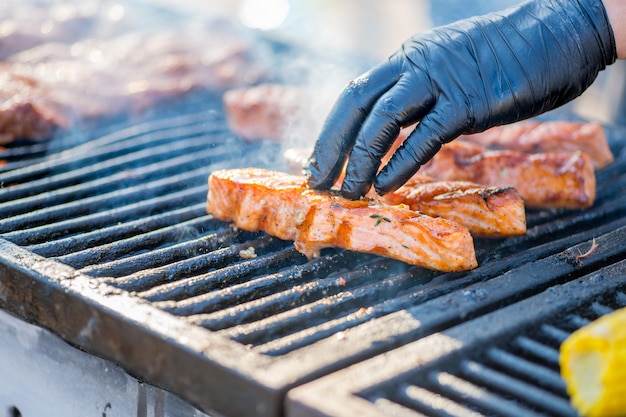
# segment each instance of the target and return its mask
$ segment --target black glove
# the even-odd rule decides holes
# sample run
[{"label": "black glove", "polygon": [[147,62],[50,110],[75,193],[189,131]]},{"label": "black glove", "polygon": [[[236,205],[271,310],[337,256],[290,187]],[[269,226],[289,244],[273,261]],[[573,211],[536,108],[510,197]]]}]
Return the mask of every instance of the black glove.
[{"label": "black glove", "polygon": [[[309,185],[318,189],[328,189],[335,183],[350,153],[341,193],[348,198],[358,199],[368,191],[373,181],[376,190],[380,195],[393,191],[404,183],[446,143],[463,134],[480,132],[496,125],[507,124],[537,115],[560,106],[580,95],[595,79],[599,71],[616,60],[615,40],[603,5],[600,0],[545,0],[528,2],[502,12],[459,21],[410,38],[386,61],[351,82],[343,91],[327,119],[305,171],[309,178]],[[387,152],[402,128],[417,123],[416,128],[376,177],[381,159]]]}]

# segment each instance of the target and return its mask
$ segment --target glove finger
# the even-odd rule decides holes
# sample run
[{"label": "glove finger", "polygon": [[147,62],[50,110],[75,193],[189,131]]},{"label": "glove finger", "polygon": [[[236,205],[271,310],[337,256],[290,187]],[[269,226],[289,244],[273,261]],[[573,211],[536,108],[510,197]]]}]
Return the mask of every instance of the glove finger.
[{"label": "glove finger", "polygon": [[393,86],[399,77],[396,67],[388,62],[385,62],[352,81],[343,90],[328,116],[305,167],[304,172],[308,177],[309,186],[318,189],[328,189],[334,184],[344,166],[347,155],[352,147],[360,127],[378,98],[386,91]]},{"label": "glove finger", "polygon": [[403,143],[394,153],[389,161],[374,180],[375,191],[380,195],[395,191],[417,172],[421,166],[430,160],[441,148],[443,143],[449,142],[463,133],[465,126],[460,123],[453,123],[454,119],[447,118],[442,111],[435,110],[424,117]]},{"label": "glove finger", "polygon": [[348,198],[357,199],[367,193],[380,166],[381,161],[397,138],[401,128],[413,124],[423,116],[432,106],[433,98],[427,82],[418,82],[415,77],[403,77],[388,91],[381,96],[373,107],[371,112],[361,127],[351,152],[341,190],[342,194]]}]

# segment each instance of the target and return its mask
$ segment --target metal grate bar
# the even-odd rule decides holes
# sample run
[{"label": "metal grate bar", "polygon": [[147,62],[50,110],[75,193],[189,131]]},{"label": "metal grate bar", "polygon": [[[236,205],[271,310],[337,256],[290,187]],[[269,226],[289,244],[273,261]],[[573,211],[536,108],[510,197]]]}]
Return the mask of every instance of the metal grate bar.
[{"label": "metal grate bar", "polygon": [[[501,241],[496,241],[491,245],[487,242],[484,256],[481,249],[480,256],[482,262],[486,262],[498,260],[505,254],[519,254],[521,250],[534,250],[540,247],[550,250],[550,254],[559,252],[572,244],[573,240],[568,238],[575,236],[588,235],[588,238],[577,240],[576,243],[607,233],[614,229],[604,227],[608,223],[626,225],[624,220],[626,209],[626,196],[619,196],[606,205],[598,205],[587,210],[582,214],[577,212],[552,219],[548,222],[532,226],[529,224],[527,232],[523,235],[509,238]],[[570,243],[560,249],[556,246],[550,247],[560,241]],[[584,232],[591,229],[592,233]]]},{"label": "metal grate bar", "polygon": [[590,310],[598,316],[598,317],[604,315],[608,314],[614,311],[615,310],[611,308],[598,302],[594,302],[590,307]]},{"label": "metal grate bar", "polygon": [[541,334],[545,336],[559,345],[569,336],[569,332],[556,327],[556,326],[549,324],[542,324],[540,328]]},{"label": "metal grate bar", "polygon": [[[301,330],[314,327],[318,324],[327,322],[330,317],[335,317],[347,311],[357,311],[363,304],[360,298],[351,293],[342,292],[343,284],[336,279],[322,279],[320,285],[316,283],[310,283],[299,286],[289,291],[281,297],[281,294],[269,297],[274,310],[279,310],[270,316],[261,316],[253,317],[254,321],[249,321],[232,328],[222,330],[227,336],[243,344],[258,346]],[[287,298],[296,298],[298,307],[294,308],[283,300]],[[207,327],[207,319],[200,322]],[[220,322],[217,327],[224,327]]]},{"label": "metal grate bar", "polygon": [[14,159],[19,160],[25,157],[32,155],[44,155],[49,149],[48,142],[44,143],[39,143],[24,145],[16,146],[4,147],[0,148],[0,159],[9,162]]},{"label": "metal grate bar", "polygon": [[[5,163],[0,163],[0,172],[1,174],[30,167],[33,164],[44,162],[49,158],[35,154],[30,157],[18,158],[14,160],[10,161],[6,161]],[[0,183],[0,187],[5,186],[4,182]],[[2,156],[0,156],[0,161],[2,161]],[[10,186],[11,184],[5,184]]]},{"label": "metal grate bar", "polygon": [[[342,274],[341,276],[324,279],[318,279],[311,283],[313,285],[307,285],[306,289],[308,293],[315,293],[321,298],[337,293],[330,289],[338,286],[344,289],[352,288],[358,283],[363,281],[368,282],[375,278],[372,276],[370,267],[365,266],[350,273]],[[176,314],[187,315],[206,313],[216,311],[211,308],[203,308],[205,302],[213,299],[212,294],[202,294],[195,298],[191,298],[178,303],[179,308],[175,310]],[[304,260],[303,256],[299,254],[299,260]],[[379,281],[381,285],[385,281]]]},{"label": "metal grate bar", "polygon": [[0,148],[0,173],[17,169],[37,163],[37,162],[45,160],[45,156],[48,151],[49,143],[41,143],[22,145],[16,145],[15,142],[12,146],[5,148]]},{"label": "metal grate bar", "polygon": [[461,403],[468,404],[490,412],[494,412],[501,416],[509,416],[513,417],[522,416],[534,416],[539,415],[517,403],[494,394],[481,387],[447,372],[432,372],[428,374],[428,379],[435,391],[440,392]]},{"label": "metal grate bar", "polygon": [[[337,315],[335,319],[329,319],[318,325],[308,327],[296,332],[285,335],[257,346],[257,351],[272,355],[280,355],[285,354],[318,340],[334,335],[339,338],[343,337],[343,332],[362,323],[417,304],[425,297],[430,297],[439,283],[433,282],[422,283],[412,280],[411,274],[403,274],[383,280],[393,282],[387,286],[387,292],[396,293],[396,297],[390,297],[389,294],[377,293],[367,299],[356,306],[349,308]],[[300,308],[311,309],[312,305],[306,305]],[[344,289],[352,294],[353,289]],[[376,282],[372,286],[377,287]]]},{"label": "metal grate bar", "polygon": [[[91,200],[108,196],[107,201],[115,197],[117,193],[126,197],[111,201],[110,207],[114,206],[113,202],[124,204],[128,198],[129,190],[138,187],[149,188],[148,180],[171,176],[178,179],[178,189],[184,184],[189,184],[185,178],[194,172],[199,178],[202,171],[206,180],[208,165],[218,159],[226,159],[235,154],[227,149],[216,148],[172,158],[165,161],[149,164],[136,169],[129,165],[127,169],[104,178],[88,181],[84,183],[5,203],[0,205],[0,216],[8,217],[13,216],[11,227],[4,225],[0,230],[6,232],[18,229],[21,225],[15,224],[15,219],[21,218],[20,214],[42,209],[46,212],[53,212],[52,207],[61,205],[78,211],[82,210],[91,209]],[[204,167],[194,171],[190,171],[185,174],[178,174],[181,170],[181,166]],[[67,218],[67,214],[62,218]]]},{"label": "metal grate bar", "polygon": [[[101,148],[105,149],[118,142],[123,141],[132,140],[134,144],[141,138],[154,132],[163,131],[171,132],[166,136],[173,138],[178,137],[178,133],[185,130],[178,130],[188,127],[192,129],[199,128],[201,132],[222,132],[228,129],[224,122],[224,118],[218,112],[212,111],[202,111],[204,112],[193,113],[153,119],[142,123],[134,123],[129,126],[126,122],[121,128],[111,129],[111,132],[98,136],[97,138],[86,141],[68,151],[60,153],[61,157],[67,153],[84,152],[90,153],[95,149]],[[150,143],[154,138],[149,136],[146,143]]]},{"label": "metal grate bar", "polygon": [[139,184],[125,188],[66,203],[61,203],[8,218],[0,224],[0,234],[23,228],[29,228],[65,220],[69,217],[77,217],[103,211],[112,207],[152,198],[156,195],[163,195],[179,191],[181,184],[198,185],[206,182],[206,169],[197,169],[186,173],[171,176],[145,184]]},{"label": "metal grate bar", "polygon": [[596,202],[602,204],[613,199],[614,193],[622,190],[626,188],[626,176],[624,173],[626,168],[626,164],[624,160],[622,160],[620,166],[622,170],[621,175],[610,178],[603,178],[596,174],[596,180],[597,184],[601,184],[606,182],[611,181],[611,187],[598,187],[596,194]]},{"label": "metal grate bar", "polygon": [[[155,162],[164,161],[206,149],[208,141],[206,135],[189,139],[180,140],[136,151],[123,153],[119,156],[92,163],[80,160],[72,162],[73,167],[67,167],[67,171],[52,175],[45,176],[38,180],[32,180],[27,183],[6,188],[0,195],[3,201],[9,201],[22,199],[36,205],[35,195],[79,184],[83,184],[100,179],[95,185],[106,184],[116,181],[119,176],[126,174],[125,170]],[[80,190],[82,195],[94,189],[86,187],[78,187],[71,190]],[[54,199],[62,198],[65,194],[55,194]],[[61,172],[58,167],[52,172]]]},{"label": "metal grate bar", "polygon": [[[303,297],[317,296],[313,287],[322,285],[316,277],[332,274],[335,266],[341,268],[350,265],[343,253],[340,253],[316,259],[274,275],[270,275],[266,279],[275,279],[280,283],[286,284],[282,291],[274,291],[248,302],[240,303],[235,306],[213,313],[201,314],[190,317],[190,321],[211,330],[220,330],[228,328],[244,323],[248,323],[258,319],[258,315],[269,316],[284,310],[285,306],[300,304]],[[305,284],[295,285],[289,285],[292,279],[296,284],[302,280]],[[258,281],[252,281],[249,285],[253,285]],[[243,282],[239,285],[247,286]],[[323,287],[320,291],[324,291]]]},{"label": "metal grate bar", "polygon": [[[223,121],[217,120],[217,125],[211,126],[208,122],[215,124],[216,120],[212,120],[208,113],[204,113],[175,118],[156,120],[122,129],[95,139],[84,140],[82,144],[67,150],[47,156],[43,162],[37,163],[30,162],[26,168],[3,173],[2,178],[5,187],[12,186],[4,189],[2,194],[13,200],[34,194],[29,185],[41,178],[45,180],[53,173],[73,170],[85,165],[92,165],[100,161],[122,154],[126,154],[135,149],[152,145],[162,139],[172,140],[178,138],[178,133],[183,136],[193,134],[191,132],[220,134],[226,132]],[[159,129],[169,133],[160,134]],[[188,124],[194,124],[197,126],[185,126]],[[180,121],[180,125],[174,124]]]},{"label": "metal grate bar", "polygon": [[558,362],[559,354],[558,350],[541,343],[526,336],[520,336],[514,340],[514,345],[520,348],[525,352],[541,360],[554,367],[559,367]]},{"label": "metal grate bar", "polygon": [[554,395],[541,389],[500,372],[494,370],[480,363],[468,360],[463,360],[460,367],[462,375],[480,385],[505,394],[512,397],[517,401],[523,404],[530,404],[559,416],[576,416],[577,414],[566,399]]},{"label": "metal grate bar", "polygon": [[403,384],[393,398],[394,402],[409,408],[414,409],[423,414],[434,417],[484,417],[484,414],[479,413],[475,410],[470,409],[456,401],[448,398],[438,393],[433,392],[416,385]]},{"label": "metal grate bar", "polygon": [[[240,305],[251,300],[289,288],[301,281],[306,281],[311,279],[306,270],[308,264],[302,264],[277,273],[263,275],[259,277],[229,286],[228,288],[219,289],[211,293],[211,300],[214,304],[210,304],[209,300],[206,301],[206,309],[216,308],[223,311]],[[234,315],[229,316],[238,321],[242,320],[242,316]],[[202,315],[194,316],[192,321],[199,322]],[[168,303],[165,307],[173,307],[175,303]],[[237,323],[231,323],[232,326]],[[258,310],[255,314],[259,314]]]},{"label": "metal grate bar", "polygon": [[574,328],[579,328],[591,323],[591,320],[580,316],[581,315],[575,314],[570,314],[566,319],[571,325]]},{"label": "metal grate bar", "polygon": [[[174,217],[167,215],[155,216],[152,223],[154,227],[145,232],[138,227],[130,228],[125,225],[108,228],[103,231],[97,231],[87,238],[92,238],[99,242],[87,241],[101,245],[73,252],[67,250],[67,254],[54,258],[61,262],[79,269],[87,265],[108,262],[128,257],[135,253],[167,245],[170,242],[176,242],[180,236],[192,234],[196,236],[201,235],[199,228],[210,222],[211,218],[193,216],[194,212],[189,210],[181,210],[187,216],[181,216],[179,212],[174,212]],[[130,234],[130,237],[123,237],[112,243],[98,240],[107,240],[107,231],[114,235],[118,234],[123,235]],[[160,229],[155,226],[161,222],[166,222]],[[145,226],[139,220],[137,226]],[[129,252],[129,242],[133,250]],[[71,246],[72,237],[68,239]],[[188,216],[191,220],[184,220]]]},{"label": "metal grate bar", "polygon": [[353,327],[373,319],[378,316],[374,307],[361,307],[355,310],[346,309],[343,316],[334,319],[330,319],[318,325],[309,327],[256,346],[254,350],[265,355],[274,356],[286,355],[295,350],[311,345],[316,342],[334,335],[338,340],[342,340],[349,335],[348,331]]},{"label": "metal grate bar", "polygon": [[486,350],[486,358],[491,364],[501,368],[508,373],[519,375],[528,381],[532,381],[533,383],[546,388],[559,395],[566,396],[566,390],[565,385],[559,373],[552,369],[546,367],[513,354],[505,350],[495,347]]},{"label": "metal grate bar", "polygon": [[[479,272],[483,275],[494,276],[499,275],[522,264],[550,256],[556,253],[560,253],[581,242],[589,241],[598,236],[604,235],[625,227],[626,223],[626,217],[619,217],[613,222],[605,223],[590,230],[581,232],[577,229],[575,233],[569,233],[558,239],[558,233],[542,229],[541,238],[534,237],[533,231],[529,231],[527,236],[509,238],[494,246],[486,253],[481,251],[480,265],[473,273]],[[608,262],[608,257],[614,256],[607,251],[602,263]],[[550,238],[550,233],[556,234]],[[546,243],[541,242],[545,237]],[[508,256],[503,257],[502,252]]]},{"label": "metal grate bar", "polygon": [[[207,194],[205,185],[178,192],[145,200],[141,202],[125,205],[109,210],[45,225],[3,234],[3,238],[22,246],[27,246],[31,250],[43,256],[55,256],[69,253],[95,246],[99,243],[109,242],[126,237],[128,234],[120,233],[118,229],[139,230],[149,231],[150,224],[156,229],[164,222],[158,218],[180,215],[181,220],[189,220],[189,215],[200,216],[205,210],[205,204],[195,204],[200,195]],[[67,237],[72,234],[79,234],[79,236]],[[173,209],[178,209],[170,213],[165,212]],[[117,227],[106,227],[113,225]],[[105,228],[104,230],[95,230]],[[110,237],[107,232],[111,233]]]},{"label": "metal grate bar", "polygon": [[[396,402],[391,401],[388,399],[383,397],[375,398],[372,397],[371,400],[374,405],[381,415],[392,417],[426,417],[426,415],[418,412]],[[464,413],[463,416],[474,417],[477,415],[475,414]]]},{"label": "metal grate bar", "polygon": [[[108,277],[107,282],[121,289],[132,291],[143,291],[154,286],[159,285],[190,273],[204,271],[214,268],[221,268],[239,259],[241,251],[252,245],[260,247],[275,244],[275,240],[268,238],[262,238],[252,242],[245,242],[250,235],[228,228],[214,231],[196,239],[143,253],[136,254],[132,252],[146,239],[145,235],[117,242],[120,252],[125,252],[133,255],[98,265],[91,266],[81,269],[83,273],[96,277]],[[226,248],[221,248],[222,245],[231,245]]]},{"label": "metal grate bar", "polygon": [[[406,276],[396,276],[385,279],[379,280],[370,273],[366,267],[339,276],[322,279],[297,287],[285,294],[295,296],[297,301],[286,304],[282,302],[278,309],[282,312],[274,312],[271,316],[237,326],[226,331],[230,337],[242,343],[256,346],[326,322],[333,317],[338,317],[359,311],[387,298],[384,294],[390,291],[397,292],[409,285],[411,280]],[[271,334],[266,329],[272,329]],[[293,308],[294,303],[297,307]]]},{"label": "metal grate bar", "polygon": [[[163,284],[138,294],[141,297],[154,302],[156,306],[176,315],[185,316],[195,314],[199,312],[213,311],[224,308],[228,305],[228,297],[220,297],[204,296],[203,292],[219,289],[239,283],[252,275],[262,276],[275,271],[286,266],[303,262],[303,256],[290,247],[276,252],[265,254],[260,253],[253,260],[245,260],[202,275],[183,279],[177,282]],[[178,303],[164,300],[178,300],[185,298],[184,302]],[[198,293],[202,295],[193,295]]]},{"label": "metal grate bar", "polygon": [[[361,307],[364,305],[362,297],[356,297],[352,294],[341,293],[330,298],[332,305],[328,305],[328,301],[319,300],[298,308],[288,313],[280,313],[280,323],[271,323],[266,325],[273,331],[262,334],[252,325],[243,325],[225,332],[230,337],[238,342],[257,347],[257,351],[273,356],[284,355],[294,350],[335,334],[339,338],[345,336],[343,332],[354,326],[375,317],[371,308]],[[304,326],[298,320],[307,319],[311,322]],[[249,333],[244,332],[249,329]]]},{"label": "metal grate bar", "polygon": [[[225,302],[237,306],[244,302],[289,289],[298,283],[314,280],[317,276],[330,273],[334,268],[347,265],[346,256],[336,255],[325,258],[316,258],[304,263],[303,255],[298,255],[301,259],[295,259],[292,267],[282,269],[278,272],[265,274],[254,279],[233,285],[227,288],[211,291],[212,287],[201,286],[199,290],[194,287],[197,280],[203,281],[210,277],[214,277],[213,274],[186,279],[170,284],[164,284],[160,287],[155,287],[137,295],[155,301],[166,301],[180,298],[182,292],[187,293],[186,297],[198,297],[196,301],[186,304],[176,303],[175,305],[183,308],[198,309],[209,311],[214,311],[209,306],[215,305],[216,302]],[[294,251],[293,247],[285,249]],[[223,309],[228,307],[219,307]]]},{"label": "metal grate bar", "polygon": [[620,308],[626,307],[626,295],[624,292],[620,291],[615,291],[617,292],[613,293],[611,298],[607,299],[608,303],[614,306],[607,314],[612,312],[617,309]]}]

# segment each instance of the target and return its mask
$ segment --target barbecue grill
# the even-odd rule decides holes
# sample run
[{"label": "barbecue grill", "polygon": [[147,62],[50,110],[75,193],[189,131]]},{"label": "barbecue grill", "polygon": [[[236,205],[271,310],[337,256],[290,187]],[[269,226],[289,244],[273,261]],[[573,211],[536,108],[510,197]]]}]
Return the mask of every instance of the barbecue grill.
[{"label": "barbecue grill", "polygon": [[[427,415],[574,415],[558,372],[558,345],[570,332],[602,314],[626,304],[625,246],[626,232],[626,159],[622,129],[606,127],[616,162],[598,173],[598,197],[593,207],[584,211],[546,210],[528,212],[528,233],[514,238],[475,241],[479,268],[462,273],[439,273],[374,256],[327,248],[318,259],[307,260],[288,243],[260,233],[246,233],[205,213],[208,174],[214,169],[249,166],[282,168],[276,143],[245,143],[229,132],[219,108],[197,113],[177,115],[120,126],[68,148],[48,153],[32,147],[16,147],[0,155],[6,162],[0,175],[0,308],[12,315],[2,320],[27,322],[79,349],[76,365],[93,358],[106,360],[141,400],[137,410],[177,410],[228,416]],[[112,415],[115,406],[104,401],[97,412]],[[19,415],[24,406],[16,400],[8,415]],[[178,406],[163,407],[165,399]],[[583,256],[595,242],[597,249]]]},{"label": "barbecue grill", "polygon": [[[108,120],[96,131],[69,131],[47,143],[17,143],[0,151],[0,378],[0,417],[41,415],[285,417],[329,416],[574,415],[558,370],[558,346],[573,330],[610,311],[626,305],[626,196],[626,131],[616,126],[605,126],[616,162],[597,173],[598,193],[594,207],[583,211],[551,210],[527,211],[528,233],[514,238],[475,240],[479,267],[469,272],[443,273],[410,266],[390,259],[327,248],[318,259],[307,260],[291,244],[261,233],[246,232],[206,214],[207,177],[215,169],[255,166],[287,171],[278,143],[243,141],[228,129],[218,93],[202,91],[172,110],[165,102],[140,120]],[[289,44],[262,38],[263,47],[275,51],[282,70],[294,52]],[[281,81],[290,81],[290,74],[269,74]],[[566,110],[547,118],[571,117]],[[188,112],[202,105],[205,111]]]}]

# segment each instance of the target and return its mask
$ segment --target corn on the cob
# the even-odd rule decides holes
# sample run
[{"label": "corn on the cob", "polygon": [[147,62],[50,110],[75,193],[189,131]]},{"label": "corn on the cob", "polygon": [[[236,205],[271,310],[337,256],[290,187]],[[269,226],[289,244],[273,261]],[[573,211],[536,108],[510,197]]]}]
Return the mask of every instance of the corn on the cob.
[{"label": "corn on the cob", "polygon": [[592,417],[626,416],[626,308],[622,308],[606,315],[581,328],[573,333],[562,343],[560,351],[560,361],[561,373],[564,380],[573,405],[582,415]]}]

